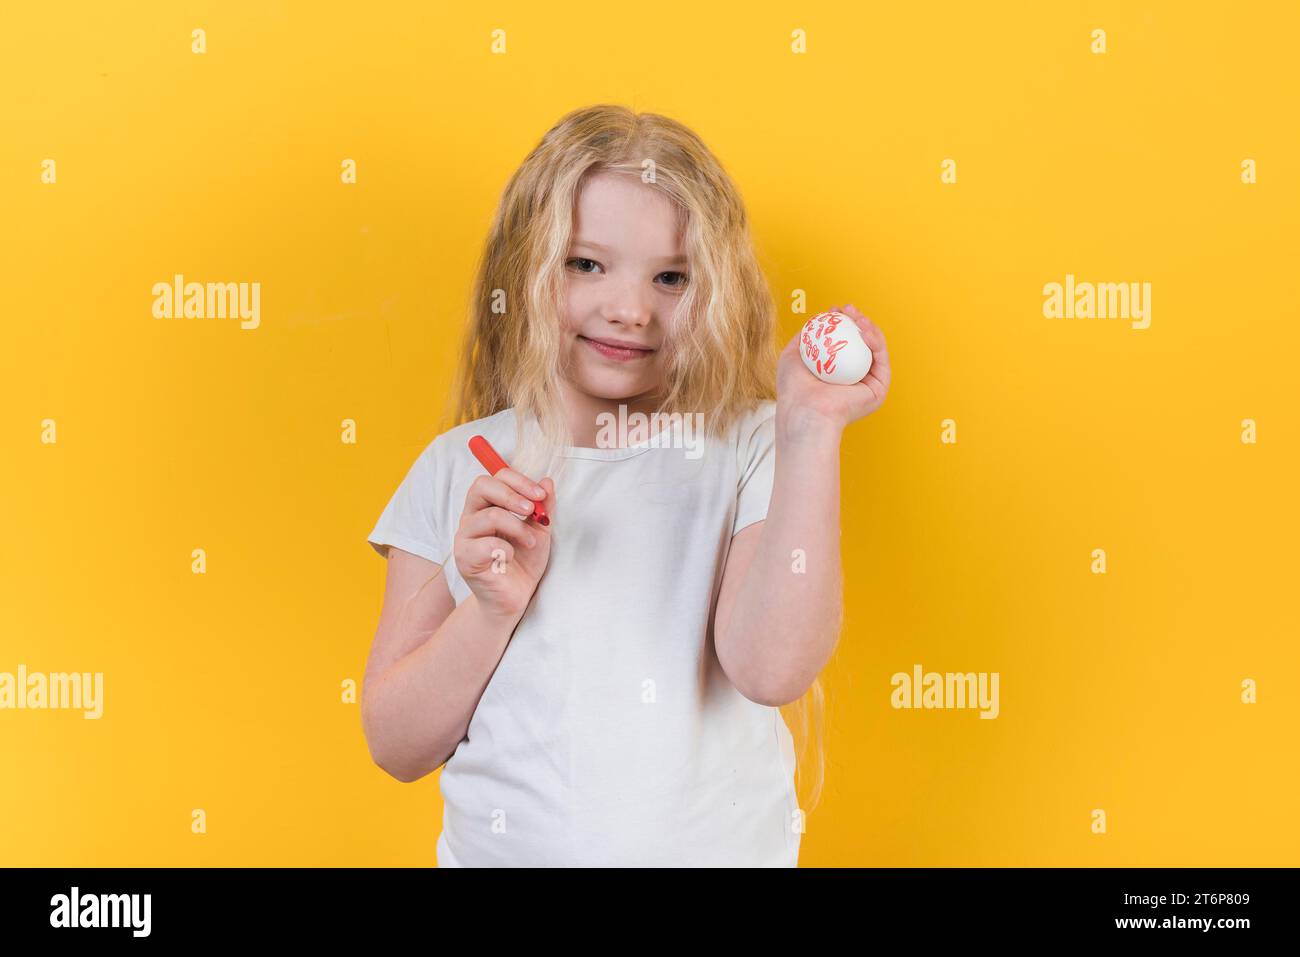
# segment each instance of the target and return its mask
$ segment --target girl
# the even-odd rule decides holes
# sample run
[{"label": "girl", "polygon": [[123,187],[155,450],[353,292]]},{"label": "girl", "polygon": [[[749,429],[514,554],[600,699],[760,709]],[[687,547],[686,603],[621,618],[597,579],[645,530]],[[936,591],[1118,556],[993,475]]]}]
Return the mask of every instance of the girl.
[{"label": "girl", "polygon": [[[445,811],[437,849],[438,866],[795,866],[804,826],[794,784],[794,745],[780,710],[810,692],[821,708],[818,674],[835,648],[842,612],[839,554],[839,441],[845,425],[880,407],[890,367],[881,331],[847,305],[875,358],[868,378],[852,386],[824,384],[803,367],[796,335],[774,363],[775,309],[754,255],[741,197],[719,163],[692,131],[662,116],[602,105],[571,112],[544,136],[505,189],[479,267],[459,375],[457,421],[422,450],[367,538],[388,561],[383,607],[363,683],[363,726],[373,760],[399,780],[411,782],[440,767]],[[471,435],[484,435],[512,467],[490,478],[466,445]],[[536,502],[543,503],[550,525],[530,519]]]}]

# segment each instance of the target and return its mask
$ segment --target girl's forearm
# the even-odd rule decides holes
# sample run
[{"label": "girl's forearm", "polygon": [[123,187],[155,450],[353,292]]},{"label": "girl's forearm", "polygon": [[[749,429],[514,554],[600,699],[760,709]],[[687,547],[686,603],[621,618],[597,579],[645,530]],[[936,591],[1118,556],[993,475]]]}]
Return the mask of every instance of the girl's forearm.
[{"label": "girl's forearm", "polygon": [[476,707],[522,615],[507,618],[486,611],[472,592],[443,622],[427,640],[395,662],[363,689],[362,719],[365,736],[374,762],[400,781],[412,782],[439,768],[450,756],[463,738]]},{"label": "girl's forearm", "polygon": [[807,690],[830,658],[839,636],[843,611],[840,547],[840,486],[839,469],[840,429],[787,421],[778,413],[773,489],[763,530],[722,635],[715,637],[715,647],[725,671],[744,694],[765,704],[778,705],[796,700]]}]

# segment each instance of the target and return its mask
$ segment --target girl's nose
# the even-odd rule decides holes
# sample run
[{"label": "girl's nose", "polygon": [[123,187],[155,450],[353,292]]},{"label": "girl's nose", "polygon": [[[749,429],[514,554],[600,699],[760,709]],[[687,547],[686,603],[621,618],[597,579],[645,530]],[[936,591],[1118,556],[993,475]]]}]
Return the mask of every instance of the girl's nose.
[{"label": "girl's nose", "polygon": [[649,309],[643,301],[635,294],[628,294],[621,296],[617,296],[606,302],[602,311],[605,318],[611,321],[617,321],[636,326],[643,326],[648,322],[651,314]]}]

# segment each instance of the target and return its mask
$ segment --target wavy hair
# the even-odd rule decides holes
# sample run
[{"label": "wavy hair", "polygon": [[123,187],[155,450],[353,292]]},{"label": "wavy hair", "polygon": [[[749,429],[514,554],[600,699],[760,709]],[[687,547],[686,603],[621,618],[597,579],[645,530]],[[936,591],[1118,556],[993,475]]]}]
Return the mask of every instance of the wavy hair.
[{"label": "wavy hair", "polygon": [[[632,175],[672,200],[682,229],[690,279],[676,306],[676,320],[663,346],[664,378],[658,414],[703,410],[705,433],[720,438],[741,414],[760,401],[774,399],[778,327],[773,299],[754,251],[745,207],[736,186],[698,135],[679,122],[655,113],[638,113],[622,105],[601,104],[570,111],[548,130],[513,174],[501,196],[477,266],[453,393],[457,400],[450,421],[443,411],[443,430],[514,408],[517,440],[511,463],[522,473],[555,476],[564,470],[561,450],[571,442],[560,392],[565,263],[570,249],[575,204],[587,177],[602,171]],[[815,731],[817,761],[809,812],[819,804],[825,773],[823,692],[818,678],[801,700],[780,707],[796,741],[797,791],[803,783],[810,731]],[[530,418],[538,428],[524,428]]]}]

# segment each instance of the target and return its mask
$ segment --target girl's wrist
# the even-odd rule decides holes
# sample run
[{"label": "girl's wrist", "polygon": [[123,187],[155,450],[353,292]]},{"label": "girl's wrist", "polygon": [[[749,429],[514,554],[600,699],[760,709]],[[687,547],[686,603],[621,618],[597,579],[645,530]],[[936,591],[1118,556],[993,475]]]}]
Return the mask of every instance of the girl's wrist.
[{"label": "girl's wrist", "polygon": [[794,445],[818,447],[839,447],[844,427],[841,423],[826,418],[816,412],[801,408],[784,408],[778,404],[775,420],[776,440],[784,445]]},{"label": "girl's wrist", "polygon": [[517,611],[509,608],[503,608],[496,604],[482,599],[477,594],[471,593],[471,597],[475,602],[475,610],[482,620],[494,629],[512,633],[526,610],[526,606]]}]

